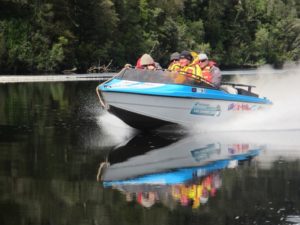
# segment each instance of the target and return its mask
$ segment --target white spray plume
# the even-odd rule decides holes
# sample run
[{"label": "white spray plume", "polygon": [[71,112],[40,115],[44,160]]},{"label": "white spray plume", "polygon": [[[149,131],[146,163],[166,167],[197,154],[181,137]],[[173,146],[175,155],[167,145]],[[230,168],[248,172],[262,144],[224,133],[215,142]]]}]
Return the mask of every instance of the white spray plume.
[{"label": "white spray plume", "polygon": [[[253,81],[253,84],[257,86],[257,91],[261,96],[265,96],[269,98],[273,103],[273,105],[269,112],[265,113],[261,113],[246,123],[247,125],[252,124],[252,129],[257,128],[255,129],[284,130],[289,130],[300,129],[300,100],[299,98],[300,94],[300,90],[299,86],[300,82],[300,66],[292,65],[288,65],[280,72],[269,67],[263,67],[258,69],[257,79]],[[256,123],[255,125],[255,121],[260,121],[260,123]]]},{"label": "white spray plume", "polygon": [[[283,70],[277,70],[273,69],[269,66],[264,66],[256,70],[256,75],[251,75],[237,76],[232,82],[246,84],[257,86],[253,90],[253,92],[258,93],[262,97],[266,97],[272,101],[273,105],[269,111],[256,112],[249,115],[249,114],[221,124],[217,124],[204,129],[204,131],[222,131],[226,130],[230,131],[235,130],[291,130],[300,130],[300,87],[299,89],[300,81],[300,65],[292,65],[290,64],[285,66]],[[200,128],[203,132],[203,127]]]},{"label": "white spray plume", "polygon": [[102,141],[101,146],[116,146],[121,144],[125,142],[135,135],[138,131],[134,129],[125,124],[124,122],[115,116],[107,112],[104,112],[101,116],[97,117],[97,122],[100,127],[101,131],[101,137]]}]

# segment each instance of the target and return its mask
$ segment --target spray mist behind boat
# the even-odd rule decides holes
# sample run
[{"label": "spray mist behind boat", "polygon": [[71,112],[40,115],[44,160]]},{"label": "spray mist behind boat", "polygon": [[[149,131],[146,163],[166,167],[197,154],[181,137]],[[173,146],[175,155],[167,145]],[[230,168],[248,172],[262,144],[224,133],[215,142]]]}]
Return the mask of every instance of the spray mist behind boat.
[{"label": "spray mist behind boat", "polygon": [[255,85],[257,87],[253,91],[259,93],[263,96],[267,96],[273,101],[273,106],[268,111],[260,112],[244,117],[240,117],[233,121],[226,121],[222,124],[211,127],[205,127],[197,125],[194,130],[195,131],[199,130],[204,131],[221,131],[262,130],[300,130],[300,98],[299,100],[300,92],[299,86],[300,80],[300,66],[289,65],[284,68],[283,73],[278,73],[278,71],[267,66],[259,68],[256,75],[250,76],[236,76],[233,82],[251,84]]}]

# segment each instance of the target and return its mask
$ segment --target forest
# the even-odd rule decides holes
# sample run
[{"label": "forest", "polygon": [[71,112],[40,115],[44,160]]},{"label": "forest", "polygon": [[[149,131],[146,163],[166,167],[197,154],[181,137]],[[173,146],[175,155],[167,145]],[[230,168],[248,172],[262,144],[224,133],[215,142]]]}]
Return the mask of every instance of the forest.
[{"label": "forest", "polygon": [[292,61],[299,62],[300,52],[300,0],[295,0],[0,0],[0,74],[41,74],[60,73],[64,70],[76,68],[76,72],[85,73],[93,66],[108,65],[111,71],[115,71],[123,67],[125,63],[135,64],[136,60],[144,53],[150,53],[163,67],[167,67],[170,54],[176,51],[188,50],[207,53],[209,57],[217,61],[221,68],[243,68],[256,67],[266,64],[270,64],[277,68],[282,67],[285,62]]}]

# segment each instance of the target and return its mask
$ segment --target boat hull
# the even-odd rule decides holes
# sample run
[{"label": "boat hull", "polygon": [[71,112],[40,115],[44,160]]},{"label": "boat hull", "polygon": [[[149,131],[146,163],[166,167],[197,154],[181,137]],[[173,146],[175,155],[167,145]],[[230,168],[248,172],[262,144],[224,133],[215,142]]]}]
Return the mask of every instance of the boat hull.
[{"label": "boat hull", "polygon": [[267,104],[235,101],[230,101],[214,99],[207,99],[161,96],[137,94],[133,93],[111,92],[102,92],[103,95],[110,112],[118,117],[132,127],[143,130],[151,129],[155,129],[166,125],[177,124],[188,127],[200,124],[205,126],[226,121],[233,119],[242,114],[262,110],[269,107]]}]

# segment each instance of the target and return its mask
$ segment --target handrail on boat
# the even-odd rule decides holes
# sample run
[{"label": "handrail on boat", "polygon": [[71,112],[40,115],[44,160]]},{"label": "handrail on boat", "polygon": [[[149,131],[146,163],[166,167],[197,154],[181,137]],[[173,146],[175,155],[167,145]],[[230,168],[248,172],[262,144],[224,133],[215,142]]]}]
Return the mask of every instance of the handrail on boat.
[{"label": "handrail on boat", "polygon": [[102,83],[96,87],[96,92],[99,99],[100,104],[103,109],[108,109],[108,106],[105,101],[103,97],[99,88],[99,86],[104,84],[110,81],[120,74],[122,72],[127,69],[125,68],[122,69],[122,70],[111,78]]},{"label": "handrail on boat", "polygon": [[251,92],[251,90],[253,87],[257,87],[254,85],[240,84],[233,83],[229,82],[222,82],[223,85],[229,85],[235,88],[236,86],[239,87],[247,87],[248,88],[248,92]]},{"label": "handrail on boat", "polygon": [[104,99],[99,88],[100,85],[99,84],[96,88],[96,92],[101,106],[103,109],[107,109],[108,107],[104,100]]}]

